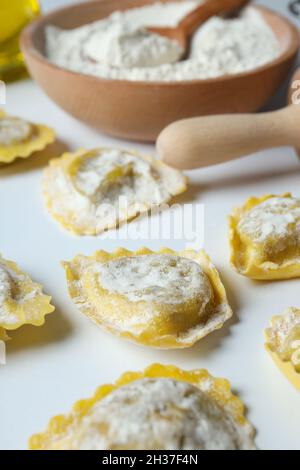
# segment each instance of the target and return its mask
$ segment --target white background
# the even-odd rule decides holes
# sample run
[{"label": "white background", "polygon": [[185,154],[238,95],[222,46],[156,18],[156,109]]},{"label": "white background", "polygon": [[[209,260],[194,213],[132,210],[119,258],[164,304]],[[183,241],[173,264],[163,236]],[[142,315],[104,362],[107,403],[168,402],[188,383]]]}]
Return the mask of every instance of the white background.
[{"label": "white background", "polygon": [[[68,297],[64,275],[59,261],[71,259],[77,253],[91,254],[97,249],[114,250],[120,243],[133,250],[144,244],[157,250],[162,242],[153,240],[131,241],[109,241],[102,238],[77,238],[62,230],[49,216],[44,209],[40,187],[42,168],[50,157],[56,156],[66,147],[73,149],[83,146],[89,148],[103,145],[120,146],[154,152],[154,147],[118,141],[97,133],[67,115],[51,102],[35,84],[28,80],[8,87],[7,111],[38,122],[43,122],[56,128],[60,143],[49,149],[38,159],[18,162],[0,171],[0,250],[5,258],[13,259],[36,280],[43,284],[46,292],[53,296],[56,312],[48,316],[44,327],[24,327],[11,334],[12,340],[7,343],[7,365],[0,367],[0,449],[26,448],[29,435],[44,430],[51,416],[69,411],[73,403],[80,398],[90,396],[99,384],[113,381],[125,370],[139,370],[154,362],[169,363],[188,369],[205,367],[214,375],[229,378],[234,389],[247,405],[249,418],[257,429],[257,445],[264,449],[300,449],[300,396],[275,367],[263,348],[263,332],[271,316],[290,306],[300,306],[299,294],[300,280],[272,283],[255,283],[236,274],[229,265],[226,218],[233,206],[242,204],[248,196],[290,191],[299,196],[299,162],[293,149],[287,148],[269,151],[216,167],[190,172],[190,190],[177,201],[203,203],[205,207],[205,248],[220,271],[235,315],[219,332],[214,333],[189,350],[175,351],[156,351],[125,342],[104,333],[78,312]],[[172,241],[162,243],[176,249],[184,247],[184,242]],[[282,91],[269,107],[278,106],[284,96]],[[287,3],[280,0],[276,2],[260,2],[281,5],[282,10]],[[48,7],[61,2],[46,1]]]}]

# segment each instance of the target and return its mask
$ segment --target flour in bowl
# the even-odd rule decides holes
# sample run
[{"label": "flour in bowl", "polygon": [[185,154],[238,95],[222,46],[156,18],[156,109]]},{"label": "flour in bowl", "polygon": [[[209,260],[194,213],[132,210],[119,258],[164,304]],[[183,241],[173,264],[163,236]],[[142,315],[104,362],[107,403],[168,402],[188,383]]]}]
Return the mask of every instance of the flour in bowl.
[{"label": "flour in bowl", "polygon": [[59,66],[73,71],[108,79],[122,79],[134,81],[178,81],[213,78],[252,70],[277,58],[283,51],[271,28],[267,25],[259,12],[253,8],[246,8],[237,19],[225,19],[217,17],[212,18],[196,31],[192,39],[189,57],[185,60],[180,60],[183,51],[177,42],[146,31],[146,26],[174,26],[200,3],[196,0],[188,0],[183,2],[157,3],[121,12],[115,12],[105,19],[71,30],[62,30],[51,25],[46,28],[46,54],[49,60]]}]

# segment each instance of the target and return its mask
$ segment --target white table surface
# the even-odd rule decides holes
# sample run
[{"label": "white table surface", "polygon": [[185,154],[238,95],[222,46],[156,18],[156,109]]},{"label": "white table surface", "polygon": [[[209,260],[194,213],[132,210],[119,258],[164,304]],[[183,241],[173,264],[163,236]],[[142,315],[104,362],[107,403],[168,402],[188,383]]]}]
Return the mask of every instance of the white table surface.
[{"label": "white table surface", "polygon": [[[109,336],[78,312],[68,296],[64,274],[59,261],[71,259],[77,253],[91,254],[97,249],[113,250],[121,244],[132,250],[144,245],[156,249],[165,244],[174,249],[185,247],[184,240],[171,241],[149,240],[110,240],[106,238],[76,237],[62,230],[50,217],[44,208],[40,187],[42,168],[49,158],[59,153],[64,145],[72,149],[105,145],[132,148],[153,152],[154,147],[118,141],[96,132],[70,117],[53,104],[33,82],[28,80],[8,86],[6,110],[34,121],[43,122],[55,128],[61,141],[59,145],[45,152],[43,158],[22,161],[0,170],[0,251],[5,258],[14,260],[36,280],[43,284],[46,292],[53,296],[56,312],[49,315],[43,327],[24,326],[11,334],[12,340],[7,343],[7,364],[0,367],[0,449],[22,449],[27,447],[27,439],[32,434],[43,430],[53,415],[68,412],[75,400],[92,395],[98,385],[113,381],[124,371],[141,369],[154,362],[169,363],[188,369],[205,367],[214,375],[229,378],[233,388],[248,406],[248,417],[257,429],[257,445],[263,449],[300,449],[300,395],[279,372],[264,349],[263,331],[272,316],[289,306],[300,306],[299,294],[300,280],[272,283],[255,283],[236,274],[228,264],[229,254],[226,217],[234,206],[242,204],[248,196],[290,191],[299,197],[300,164],[293,149],[287,148],[273,150],[250,156],[228,164],[190,172],[190,190],[179,201],[205,204],[204,246],[221,273],[235,316],[221,330],[212,334],[190,349],[178,351],[162,351],[147,349]],[[133,235],[138,225],[132,222]]]}]

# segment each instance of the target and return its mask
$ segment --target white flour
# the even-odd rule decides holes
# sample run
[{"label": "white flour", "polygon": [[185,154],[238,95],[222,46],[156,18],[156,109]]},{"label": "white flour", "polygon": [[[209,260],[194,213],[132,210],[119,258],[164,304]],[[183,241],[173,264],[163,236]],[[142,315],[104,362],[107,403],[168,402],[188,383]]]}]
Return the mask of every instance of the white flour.
[{"label": "white flour", "polygon": [[222,408],[203,391],[189,383],[166,379],[143,379],[122,387],[114,391],[102,400],[94,405],[85,417],[81,420],[80,425],[69,431],[65,441],[70,443],[67,448],[86,450],[127,449],[176,449],[222,450],[253,449],[254,445],[249,426],[236,423],[230,414]]},{"label": "white flour", "polygon": [[286,197],[272,197],[255,207],[244,215],[241,219],[238,225],[239,232],[248,236],[256,243],[264,243],[270,240],[276,243],[277,248],[284,247],[288,244],[300,244],[300,200]]},{"label": "white flour", "polygon": [[198,263],[188,259],[180,257],[168,255],[154,255],[126,257],[103,264],[99,264],[97,267],[100,277],[101,286],[110,291],[119,293],[124,295],[132,302],[144,301],[148,302],[177,303],[182,303],[196,298],[201,296],[204,309],[212,298],[212,291],[209,280],[202,270]]},{"label": "white flour", "polygon": [[111,25],[106,32],[101,31],[96,32],[88,39],[84,47],[86,56],[97,63],[108,63],[112,66],[121,67],[154,67],[166,63],[172,63],[178,61],[183,52],[183,50],[176,41],[171,41],[161,36],[152,34],[142,29],[138,30],[128,27],[128,25],[116,22]]},{"label": "white flour", "polygon": [[4,118],[0,120],[0,145],[7,146],[19,143],[25,140],[30,135],[31,131],[31,124],[21,119],[15,118]]},{"label": "white flour", "polygon": [[200,3],[195,0],[189,0],[180,3],[154,4],[121,12],[116,12],[107,18],[70,31],[64,31],[52,26],[46,27],[46,54],[50,61],[67,69],[104,78],[140,81],[177,81],[210,78],[247,71],[258,67],[278,57],[282,51],[274,34],[258,12],[251,8],[246,9],[239,18],[227,20],[215,17],[206,22],[206,24],[197,30],[192,39],[190,54],[187,60],[178,61],[181,55],[181,48],[174,42],[154,34],[146,33],[144,27],[149,26],[174,26]]}]

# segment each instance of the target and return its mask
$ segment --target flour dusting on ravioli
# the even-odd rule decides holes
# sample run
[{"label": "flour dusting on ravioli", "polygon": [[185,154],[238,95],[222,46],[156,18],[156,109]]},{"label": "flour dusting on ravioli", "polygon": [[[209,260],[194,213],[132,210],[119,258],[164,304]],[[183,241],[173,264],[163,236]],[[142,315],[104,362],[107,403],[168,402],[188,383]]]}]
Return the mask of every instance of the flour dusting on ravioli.
[{"label": "flour dusting on ravioli", "polygon": [[58,159],[52,160],[44,175],[44,194],[49,211],[65,228],[81,235],[96,235],[110,228],[114,228],[120,224],[130,220],[140,214],[169,201],[174,196],[186,190],[186,178],[178,171],[169,167],[161,162],[129,151],[110,149],[96,149],[91,151],[81,150],[74,154],[68,153]]},{"label": "flour dusting on ravioli", "polygon": [[43,150],[47,145],[52,143],[55,139],[55,134],[53,130],[44,125],[32,123],[24,119],[17,117],[9,116],[0,109],[0,163],[10,163],[19,157],[24,158],[28,158],[35,152]]},{"label": "flour dusting on ravioli", "polygon": [[36,450],[199,450],[255,450],[254,429],[244,416],[245,412],[243,403],[232,394],[229,382],[225,379],[215,378],[203,369],[184,371],[173,366],[154,364],[142,372],[127,372],[120,377],[116,384],[100,386],[92,398],[77,402],[69,415],[53,417],[46,432],[33,436],[30,440],[30,448]]},{"label": "flour dusting on ravioli", "polygon": [[231,259],[233,266],[242,274],[255,279],[267,280],[284,279],[300,277],[300,199],[294,198],[288,193],[281,196],[266,195],[260,198],[250,197],[243,206],[234,210],[229,219],[230,225]]},{"label": "flour dusting on ravioli", "polygon": [[14,330],[25,324],[30,324],[38,326],[43,324],[45,320],[45,315],[54,311],[54,307],[50,303],[51,297],[44,295],[42,290],[42,286],[32,281],[28,274],[21,271],[15,263],[6,260],[0,256],[0,328],[3,337],[5,330]]},{"label": "flour dusting on ravioli", "polygon": [[121,248],[112,254],[100,250],[90,257],[79,255],[70,262],[64,262],[69,290],[71,297],[80,310],[102,328],[116,335],[147,346],[162,348],[180,348],[189,347],[202,338],[221,326],[233,315],[227,300],[226,293],[217,271],[204,251],[196,252],[192,250],[186,250],[178,253],[168,249],[162,249],[158,254],[143,247],[135,253]]}]

